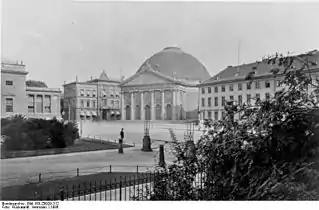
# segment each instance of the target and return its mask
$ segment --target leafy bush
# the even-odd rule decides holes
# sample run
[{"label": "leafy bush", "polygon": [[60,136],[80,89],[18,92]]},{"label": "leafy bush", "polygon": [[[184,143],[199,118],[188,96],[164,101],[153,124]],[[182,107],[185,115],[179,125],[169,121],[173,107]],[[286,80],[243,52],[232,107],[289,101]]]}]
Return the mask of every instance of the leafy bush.
[{"label": "leafy bush", "polygon": [[[319,138],[319,115],[314,102],[312,93],[309,91],[309,87],[319,88],[313,83],[309,73],[312,63],[307,59],[308,55],[296,56],[277,56],[267,59],[270,64],[276,65],[276,70],[272,71],[274,76],[283,75],[286,89],[277,92],[271,101],[259,101],[256,108],[252,109],[246,104],[240,106],[229,102],[225,107],[225,120],[216,122],[209,122],[209,127],[190,153],[187,144],[175,143],[173,151],[176,157],[176,161],[166,168],[161,168],[154,183],[154,189],[149,195],[141,195],[149,197],[153,200],[319,200],[319,164],[318,160]],[[297,70],[292,67],[297,60],[300,66]],[[255,77],[251,73],[247,80],[253,81]]]},{"label": "leafy bush", "polygon": [[76,123],[70,122],[59,121],[55,118],[51,120],[39,119],[28,119],[20,115],[17,115],[12,117],[1,121],[1,134],[5,136],[2,148],[6,151],[29,150],[34,150],[52,148],[63,148],[73,144],[75,140],[79,138],[78,129]]}]

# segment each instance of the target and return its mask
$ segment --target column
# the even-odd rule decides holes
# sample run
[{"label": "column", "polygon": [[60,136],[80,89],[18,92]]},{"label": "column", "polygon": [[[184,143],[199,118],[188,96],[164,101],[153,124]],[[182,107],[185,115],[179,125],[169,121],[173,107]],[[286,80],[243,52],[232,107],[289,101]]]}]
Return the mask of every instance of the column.
[{"label": "column", "polygon": [[165,92],[163,89],[161,93],[162,95],[161,99],[162,97],[161,106],[162,112],[161,110],[162,116],[162,120],[165,120]]},{"label": "column", "polygon": [[126,117],[125,113],[125,109],[124,96],[124,92],[121,92],[121,119],[124,120],[125,120],[125,115]]},{"label": "column", "polygon": [[155,120],[156,119],[155,116],[155,110],[154,95],[154,91],[155,90],[151,91],[151,120]]},{"label": "column", "polygon": [[142,91],[141,93],[141,108],[140,106],[141,112],[141,120],[145,120],[145,118],[144,113],[145,115],[144,108],[144,95]]},{"label": "column", "polygon": [[173,90],[173,97],[172,112],[172,116],[173,114],[172,119],[172,120],[176,120],[176,92],[177,91]]},{"label": "column", "polygon": [[[45,110],[45,95],[42,95],[42,113],[46,113]],[[53,111],[52,109],[51,111]]]},{"label": "column", "polygon": [[134,92],[131,92],[131,120],[135,120],[135,111],[134,96]]}]

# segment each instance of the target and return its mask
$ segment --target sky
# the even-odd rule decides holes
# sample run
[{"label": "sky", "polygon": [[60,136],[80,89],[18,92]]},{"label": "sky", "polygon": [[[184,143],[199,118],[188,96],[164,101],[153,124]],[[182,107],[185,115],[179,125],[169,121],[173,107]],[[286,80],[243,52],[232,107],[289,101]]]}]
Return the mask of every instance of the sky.
[{"label": "sky", "polygon": [[289,52],[302,53],[319,48],[319,2],[305,3],[279,3],[199,2],[119,2],[56,0],[3,0],[2,5],[2,22],[1,51],[2,57],[13,61],[23,60],[29,73],[28,79],[40,80],[45,82],[51,88],[61,88],[64,82],[73,82],[77,75],[80,81],[97,78],[104,69],[110,78],[119,78],[121,74],[127,78],[135,73],[145,60],[165,47],[176,46],[197,58],[207,69],[212,76],[228,66],[240,63],[247,63],[259,60],[264,56],[278,52],[285,53]]}]

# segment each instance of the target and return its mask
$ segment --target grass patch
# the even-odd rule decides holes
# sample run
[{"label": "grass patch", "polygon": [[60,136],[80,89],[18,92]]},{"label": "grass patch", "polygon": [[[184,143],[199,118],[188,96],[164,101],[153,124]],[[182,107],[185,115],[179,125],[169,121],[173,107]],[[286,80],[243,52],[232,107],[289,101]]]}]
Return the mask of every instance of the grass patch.
[{"label": "grass patch", "polygon": [[[116,149],[118,148],[118,144],[114,142],[106,141],[102,141],[95,140],[81,139],[79,140],[78,140],[72,145],[66,148],[54,149],[46,149],[34,151],[9,151],[5,152],[1,158],[5,159],[9,158],[28,157],[37,156],[48,155],[63,154],[70,153],[83,152],[92,151],[107,150]],[[123,148],[133,147],[134,146],[130,145],[123,144]]]},{"label": "grass patch", "polygon": [[[105,191],[118,188],[125,185],[128,186],[150,182],[154,178],[154,174],[147,173],[121,172],[103,172],[101,173],[93,174],[63,179],[58,179],[41,183],[33,184],[18,185],[12,186],[2,187],[1,192],[1,200],[59,200],[61,197],[61,189],[63,189],[63,195],[65,199],[68,197],[73,197],[91,194],[96,192]],[[120,186],[120,180],[122,181]]]}]

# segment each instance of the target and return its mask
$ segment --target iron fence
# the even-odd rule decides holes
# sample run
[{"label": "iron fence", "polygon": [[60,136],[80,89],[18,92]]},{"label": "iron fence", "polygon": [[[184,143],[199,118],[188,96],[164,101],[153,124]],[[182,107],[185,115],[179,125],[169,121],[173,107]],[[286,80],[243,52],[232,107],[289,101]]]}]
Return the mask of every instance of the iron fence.
[{"label": "iron fence", "polygon": [[[206,171],[197,171],[199,172],[180,175],[172,173],[160,172],[156,172],[136,173],[135,175],[121,176],[115,177],[114,179],[89,181],[81,183],[65,185],[58,190],[52,191],[42,191],[34,198],[38,200],[50,200],[73,201],[111,201],[162,200],[187,200],[188,196],[197,200],[207,200],[209,191],[207,187]],[[191,190],[187,189],[189,187],[193,188]],[[180,185],[186,186],[182,188]]]}]

